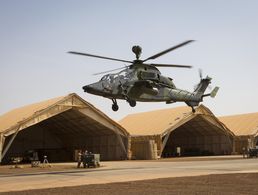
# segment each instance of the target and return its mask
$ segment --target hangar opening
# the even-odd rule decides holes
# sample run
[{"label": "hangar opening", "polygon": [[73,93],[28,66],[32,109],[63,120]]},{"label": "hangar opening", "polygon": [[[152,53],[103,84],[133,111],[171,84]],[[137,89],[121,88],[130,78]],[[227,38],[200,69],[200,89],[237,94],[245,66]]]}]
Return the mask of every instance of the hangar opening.
[{"label": "hangar opening", "polygon": [[[0,118],[0,121],[8,128],[4,130],[4,125],[1,126],[0,155],[2,163],[9,163],[12,157],[21,157],[25,159],[30,151],[36,151],[41,161],[43,160],[43,156],[47,156],[49,162],[57,162],[74,161],[77,150],[87,150],[93,153],[99,153],[102,160],[122,160],[127,159],[128,143],[128,134],[126,130],[93,106],[75,94],[70,95],[27,106],[10,112]],[[12,118],[10,117],[16,117],[16,120]]]},{"label": "hangar opening", "polygon": [[154,141],[156,145],[153,151],[157,151],[157,156],[163,157],[184,156],[217,155],[222,155],[231,154],[234,150],[234,134],[222,123],[218,120],[208,108],[201,104],[196,110],[196,112],[192,113],[190,107],[181,107],[170,109],[158,110],[147,112],[129,115],[120,121],[120,123],[131,135],[131,145],[132,151],[131,151],[133,158],[142,159],[142,155],[137,157],[138,154],[140,154],[141,148],[137,148],[140,142],[149,144],[149,141]]},{"label": "hangar opening", "polygon": [[232,136],[226,132],[224,128],[219,127],[207,120],[201,115],[197,115],[192,119],[174,130],[170,134],[163,151],[162,152],[163,157],[179,156],[184,156],[221,155],[232,154]]}]

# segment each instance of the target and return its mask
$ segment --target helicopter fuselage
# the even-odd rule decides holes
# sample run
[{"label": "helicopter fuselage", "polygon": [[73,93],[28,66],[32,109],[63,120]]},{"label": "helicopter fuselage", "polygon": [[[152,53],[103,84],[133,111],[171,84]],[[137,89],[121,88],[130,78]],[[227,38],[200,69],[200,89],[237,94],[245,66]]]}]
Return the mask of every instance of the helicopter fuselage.
[{"label": "helicopter fuselage", "polygon": [[84,86],[83,88],[85,92],[104,97],[111,99],[116,103],[116,99],[120,99],[127,100],[129,103],[133,101],[135,106],[136,101],[143,102],[162,102],[171,103],[181,101],[186,102],[186,104],[192,107],[197,105],[201,102],[203,98],[203,94],[210,82],[211,78],[202,79],[201,83],[199,84],[202,91],[200,94],[198,90],[190,92],[176,88],[171,78],[160,75],[162,74],[154,67],[143,67],[132,68],[128,68],[118,73],[114,74],[108,74],[103,76],[100,81]]},{"label": "helicopter fuselage", "polygon": [[[170,89],[174,89],[176,88],[171,78],[167,77],[161,75],[160,71],[155,67],[142,65],[138,65],[137,68],[133,67],[126,68],[126,69],[118,73],[112,74],[108,74],[103,76],[100,81],[83,87],[84,91],[92,94],[101,96],[106,97],[112,99],[124,99],[128,98],[138,101],[166,101],[167,98],[164,97],[164,93]],[[152,97],[156,96],[155,100]],[[161,90],[167,88],[167,90]]]}]

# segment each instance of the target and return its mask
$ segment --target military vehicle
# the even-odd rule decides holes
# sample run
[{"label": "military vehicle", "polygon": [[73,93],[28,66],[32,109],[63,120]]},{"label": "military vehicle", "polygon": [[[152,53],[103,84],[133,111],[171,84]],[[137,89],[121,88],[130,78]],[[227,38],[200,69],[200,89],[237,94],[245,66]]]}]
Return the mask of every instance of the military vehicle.
[{"label": "military vehicle", "polygon": [[202,75],[200,74],[201,79],[199,84],[198,84],[193,92],[191,92],[177,88],[173,82],[172,78],[165,76],[163,76],[157,67],[191,68],[193,66],[187,65],[166,64],[146,63],[146,62],[157,58],[167,53],[193,42],[193,40],[189,40],[165,50],[149,57],[141,61],[140,56],[143,49],[139,46],[133,46],[132,50],[136,56],[136,59],[132,61],[96,55],[85,53],[70,51],[68,53],[116,61],[128,63],[130,64],[124,67],[95,74],[103,74],[121,69],[121,72],[104,75],[98,82],[83,86],[83,90],[88,93],[111,99],[113,103],[112,106],[113,111],[117,111],[119,108],[117,103],[117,99],[122,99],[127,101],[131,107],[135,107],[137,101],[142,102],[165,102],[168,104],[176,102],[184,102],[191,107],[193,112],[195,112],[194,107],[199,105],[200,102],[202,102],[204,97],[208,96],[215,97],[219,88],[215,87],[211,93],[204,94],[206,89],[211,82],[211,77],[202,78]]}]

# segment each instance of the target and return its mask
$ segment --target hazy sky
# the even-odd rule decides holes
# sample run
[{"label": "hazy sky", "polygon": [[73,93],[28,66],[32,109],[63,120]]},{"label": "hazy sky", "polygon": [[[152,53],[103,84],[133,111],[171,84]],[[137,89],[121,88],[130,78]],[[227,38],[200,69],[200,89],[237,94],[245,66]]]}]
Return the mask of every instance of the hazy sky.
[{"label": "hazy sky", "polygon": [[185,105],[184,103],[178,103],[167,105],[163,103],[137,103],[137,107],[131,108],[125,101],[118,101],[120,108],[118,112],[113,112],[111,108],[112,102],[108,99],[84,93],[81,87],[99,80],[102,76],[92,76],[93,73],[121,67],[123,63],[67,54],[70,50],[96,54],[129,60],[133,60],[135,56],[131,51],[132,46],[138,44],[143,48],[142,59],[146,58],[169,47],[190,39],[197,41],[150,62],[163,63],[192,64],[195,68],[191,69],[160,68],[162,73],[173,78],[177,87],[192,91],[195,84],[199,82],[198,69],[203,69],[204,76],[208,75],[213,78],[212,87],[220,86],[220,91],[215,99],[206,98],[203,103],[217,115],[223,115],[258,112],[258,9],[258,0],[252,0],[218,0],[214,1],[204,0],[178,0],[156,1],[146,0],[142,1],[136,0],[125,1],[121,0],[114,1],[66,0],[45,1],[33,0],[0,0],[0,104],[0,115],[14,108],[75,92],[114,119],[120,119],[126,115],[132,113],[158,109],[169,108]]}]

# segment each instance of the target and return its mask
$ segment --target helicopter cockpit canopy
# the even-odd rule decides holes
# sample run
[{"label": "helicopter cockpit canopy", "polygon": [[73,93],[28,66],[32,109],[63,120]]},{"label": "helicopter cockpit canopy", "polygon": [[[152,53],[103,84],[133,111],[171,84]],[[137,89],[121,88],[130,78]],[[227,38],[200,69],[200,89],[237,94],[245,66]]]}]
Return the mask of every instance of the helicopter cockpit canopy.
[{"label": "helicopter cockpit canopy", "polygon": [[101,79],[101,81],[107,81],[109,78],[109,73],[108,75],[104,75]]},{"label": "helicopter cockpit canopy", "polygon": [[117,82],[123,82],[127,81],[133,77],[133,71],[129,69],[124,69],[126,70],[123,70],[117,73],[104,75],[101,79],[101,81],[106,81],[110,83]]}]

